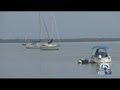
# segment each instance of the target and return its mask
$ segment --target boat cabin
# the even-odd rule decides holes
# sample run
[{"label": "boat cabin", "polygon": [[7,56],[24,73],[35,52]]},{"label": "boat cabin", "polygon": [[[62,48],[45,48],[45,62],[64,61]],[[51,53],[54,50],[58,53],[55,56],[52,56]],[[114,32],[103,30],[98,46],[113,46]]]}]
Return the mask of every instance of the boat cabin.
[{"label": "boat cabin", "polygon": [[108,53],[108,47],[104,46],[96,46],[92,48],[93,53],[93,57],[99,58],[99,57],[103,58],[104,57],[108,57],[109,56]]}]

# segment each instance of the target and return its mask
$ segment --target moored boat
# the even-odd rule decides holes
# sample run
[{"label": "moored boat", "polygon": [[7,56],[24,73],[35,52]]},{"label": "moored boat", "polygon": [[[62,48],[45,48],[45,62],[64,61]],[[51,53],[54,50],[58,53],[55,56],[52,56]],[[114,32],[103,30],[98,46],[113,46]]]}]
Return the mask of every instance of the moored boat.
[{"label": "moored boat", "polygon": [[92,48],[93,53],[92,51],[92,53],[91,62],[100,63],[104,63],[104,62],[108,63],[111,62],[111,57],[108,52],[108,49],[110,49],[106,46],[96,46]]}]

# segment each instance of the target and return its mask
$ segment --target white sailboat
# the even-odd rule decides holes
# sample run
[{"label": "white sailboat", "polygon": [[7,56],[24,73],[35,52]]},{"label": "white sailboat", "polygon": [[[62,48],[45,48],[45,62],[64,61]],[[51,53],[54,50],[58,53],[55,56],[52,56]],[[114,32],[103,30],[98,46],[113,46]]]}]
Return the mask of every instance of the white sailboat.
[{"label": "white sailboat", "polygon": [[[41,50],[59,50],[59,46],[61,45],[59,43],[60,43],[59,34],[58,34],[58,29],[56,23],[55,17],[54,14],[52,12],[51,15],[53,19],[52,19],[52,34],[50,39],[50,36],[49,36],[50,40],[48,42],[45,42],[43,44],[41,44],[40,48]],[[57,33],[57,40],[58,40],[58,42],[56,41],[57,43],[54,42],[53,33],[55,32],[53,31],[55,27],[55,29]],[[46,28],[47,31],[47,28]],[[49,34],[48,35],[49,35]],[[58,44],[57,44],[58,43]]]},{"label": "white sailboat", "polygon": [[25,46],[27,42],[27,39],[25,35],[24,41],[22,43],[23,46]]},{"label": "white sailboat", "polygon": [[26,48],[29,49],[39,49],[40,47],[40,43],[26,43]]},{"label": "white sailboat", "polygon": [[[40,42],[30,42],[25,44],[27,45],[25,45],[27,49],[39,49],[41,44],[40,43],[41,40],[38,41]],[[40,13],[38,13],[39,17],[38,15],[39,19],[39,25],[40,23],[39,27],[40,25],[40,32],[41,30],[40,16]],[[40,36],[41,31],[39,34],[39,38]]]},{"label": "white sailboat", "polygon": [[22,42],[22,45],[25,46],[26,45],[26,41]]}]

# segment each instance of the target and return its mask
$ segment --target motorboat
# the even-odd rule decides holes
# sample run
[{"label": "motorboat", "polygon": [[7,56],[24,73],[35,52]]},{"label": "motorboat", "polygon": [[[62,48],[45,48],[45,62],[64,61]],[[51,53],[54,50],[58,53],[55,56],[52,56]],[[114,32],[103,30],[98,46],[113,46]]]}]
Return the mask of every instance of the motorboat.
[{"label": "motorboat", "polygon": [[92,49],[92,51],[91,62],[100,63],[107,63],[111,62],[111,57],[108,52],[109,50],[107,49],[110,49],[106,46],[94,46]]}]

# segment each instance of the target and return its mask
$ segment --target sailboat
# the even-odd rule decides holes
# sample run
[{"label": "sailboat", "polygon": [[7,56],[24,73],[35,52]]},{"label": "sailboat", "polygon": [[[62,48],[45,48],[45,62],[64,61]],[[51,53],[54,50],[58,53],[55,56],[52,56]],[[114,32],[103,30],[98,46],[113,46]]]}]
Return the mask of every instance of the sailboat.
[{"label": "sailboat", "polygon": [[[52,35],[51,38],[50,37],[49,34],[48,34],[49,38],[51,39],[48,41],[43,43],[43,44],[42,43],[40,47],[41,50],[59,50],[60,44],[58,44],[54,42],[54,39],[53,39],[53,33],[55,33],[53,32],[53,26],[56,26],[56,27],[54,27],[57,32],[57,38],[58,38],[58,42],[60,42],[59,35],[58,35],[58,29],[57,28],[55,17],[53,13],[51,13],[51,16],[52,16],[53,20],[52,20]],[[47,25],[44,22],[45,26]],[[46,31],[47,31],[47,28],[46,28]],[[44,20],[43,20],[44,21]],[[54,24],[54,25],[53,25]],[[48,32],[47,33],[48,33]]]},{"label": "sailboat", "polygon": [[26,45],[26,41],[27,41],[25,36],[23,43],[22,41],[22,45],[25,46]]},{"label": "sailboat", "polygon": [[25,46],[26,44],[26,42],[23,42],[22,45]]},{"label": "sailboat", "polygon": [[28,39],[25,37],[23,42],[22,43],[23,46],[26,46],[29,42],[29,44],[32,43],[30,39]]},{"label": "sailboat", "polygon": [[[41,44],[40,45],[41,40],[38,41],[40,42],[30,42],[25,44],[25,45],[27,49],[39,49]],[[38,14],[39,16],[39,22],[40,26],[39,24],[40,28],[41,30],[41,28],[40,24],[41,26],[40,19],[40,13]],[[41,32],[40,31],[40,33],[41,33]],[[39,33],[39,35],[40,35],[40,34]]]}]

